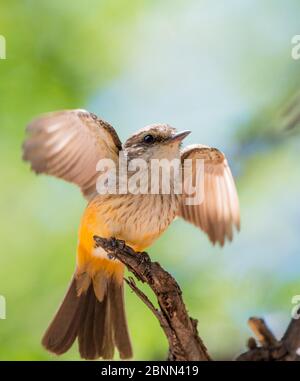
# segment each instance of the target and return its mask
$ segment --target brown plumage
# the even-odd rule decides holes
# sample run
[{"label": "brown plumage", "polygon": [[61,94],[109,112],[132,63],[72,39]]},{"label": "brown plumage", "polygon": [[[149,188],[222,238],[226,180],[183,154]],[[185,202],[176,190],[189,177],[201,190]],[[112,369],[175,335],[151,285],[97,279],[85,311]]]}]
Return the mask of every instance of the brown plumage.
[{"label": "brown plumage", "polygon": [[[37,173],[44,173],[55,176],[78,185],[88,202],[80,223],[77,253],[76,271],[62,304],[45,334],[42,343],[46,349],[58,355],[67,351],[77,338],[81,357],[88,359],[105,358],[113,358],[115,346],[123,359],[133,356],[128,332],[124,306],[123,285],[124,265],[118,261],[109,259],[104,250],[94,247],[94,235],[106,238],[115,237],[123,240],[136,251],[142,251],[149,247],[167,228],[176,216],[180,216],[203,230],[213,243],[219,242],[222,246],[226,239],[232,240],[234,227],[239,228],[240,223],[238,198],[233,178],[224,154],[216,149],[200,145],[190,146],[181,151],[181,142],[188,135],[189,131],[178,132],[167,124],[157,124],[145,127],[134,134],[122,145],[115,130],[106,122],[84,110],[66,110],[45,115],[34,120],[27,128],[28,136],[23,146],[23,158],[30,162],[32,169]],[[99,194],[96,190],[96,183],[99,176],[95,167],[100,159],[110,159],[118,168],[120,151],[128,159],[142,159],[149,165],[152,159],[179,159],[204,160],[204,198],[202,204],[186,205],[188,194],[175,194],[173,187],[170,194]],[[196,178],[195,166],[189,176],[184,173],[184,184]],[[143,181],[149,173],[143,172]]]},{"label": "brown plumage", "polygon": [[[198,144],[190,146],[183,150],[181,156],[182,163],[187,159],[195,160],[200,159],[204,159],[204,198],[202,203],[198,205],[186,205],[185,202],[186,195],[182,197],[179,209],[179,215],[200,228],[208,235],[213,245],[217,242],[223,246],[226,238],[231,241],[233,237],[233,225],[238,231],[240,228],[240,223],[239,202],[233,178],[227,161],[224,154],[217,149]],[[193,178],[197,175],[193,171]],[[196,169],[195,164],[192,169]]]},{"label": "brown plumage", "polygon": [[59,355],[64,353],[69,350],[73,343],[78,337],[79,351],[82,358],[91,360],[101,357],[105,359],[113,358],[114,352],[115,345],[120,352],[120,357],[124,359],[132,357],[132,350],[129,337],[124,307],[123,284],[121,286],[111,278],[108,280],[109,284],[107,288],[108,292],[104,294],[103,298],[100,302],[96,296],[91,282],[88,283],[87,290],[78,289],[76,274],[72,279],[70,286],[62,303],[44,335],[42,342],[43,346],[48,350]]}]

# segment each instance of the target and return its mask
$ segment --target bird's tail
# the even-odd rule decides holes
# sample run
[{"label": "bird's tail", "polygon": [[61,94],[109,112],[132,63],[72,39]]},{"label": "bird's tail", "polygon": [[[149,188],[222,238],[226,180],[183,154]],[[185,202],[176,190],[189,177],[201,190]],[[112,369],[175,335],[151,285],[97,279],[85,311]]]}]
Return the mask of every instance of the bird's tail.
[{"label": "bird's tail", "polygon": [[73,343],[78,338],[80,356],[85,359],[95,359],[101,357],[105,359],[113,358],[115,345],[120,353],[120,357],[124,359],[132,357],[132,350],[127,325],[124,306],[123,283],[119,283],[112,277],[106,278],[102,272],[92,279],[85,273],[78,277],[75,273],[68,290],[60,307],[47,330],[42,340],[43,346],[48,350],[58,355],[62,354],[69,350]]}]

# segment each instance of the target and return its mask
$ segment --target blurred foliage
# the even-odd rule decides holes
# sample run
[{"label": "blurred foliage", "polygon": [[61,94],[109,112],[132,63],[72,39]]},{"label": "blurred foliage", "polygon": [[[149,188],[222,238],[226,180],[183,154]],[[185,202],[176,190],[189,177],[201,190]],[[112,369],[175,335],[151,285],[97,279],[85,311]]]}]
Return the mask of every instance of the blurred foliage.
[{"label": "blurred foliage", "polygon": [[[34,114],[60,108],[76,107],[85,103],[86,99],[97,89],[115,76],[126,63],[126,58],[130,53],[128,41],[132,38],[133,27],[138,16],[147,2],[118,0],[106,1],[90,0],[86,2],[69,0],[59,1],[12,0],[1,2],[0,17],[1,32],[7,40],[7,61],[1,62],[0,103],[0,121],[2,127],[12,135],[12,129],[17,136],[24,132],[19,128],[20,122],[24,125]],[[16,101],[16,94],[23,95],[19,102]]]},{"label": "blurred foliage", "polygon": [[[7,311],[8,318],[0,326],[0,359],[46,359],[51,357],[39,344],[46,322],[65,290],[66,280],[73,270],[77,228],[84,201],[76,190],[71,189],[66,191],[60,183],[53,182],[49,179],[36,180],[21,161],[21,144],[24,137],[24,127],[36,114],[57,109],[83,107],[86,103],[87,97],[114,77],[126,64],[126,58],[130,53],[130,41],[136,21],[148,2],[118,0],[108,1],[91,0],[87,1],[25,1],[13,0],[0,2],[0,33],[5,36],[7,44],[7,60],[0,62],[0,125],[1,130],[0,153],[1,160],[0,165],[2,177],[0,206],[3,224],[0,232],[1,246],[0,287],[8,302]],[[73,352],[64,357],[70,359],[79,357]],[[58,217],[66,206],[70,207],[64,216]],[[50,195],[59,197],[55,206]]]},{"label": "blurred foliage", "polygon": [[[182,221],[177,220],[150,250],[150,254],[175,276],[182,288],[190,314],[199,320],[199,331],[214,358],[230,358],[243,349],[249,332],[245,323],[250,315],[264,315],[278,334],[282,332],[290,317],[292,295],[300,294],[299,273],[300,170],[298,165],[299,135],[285,132],[285,111],[298,88],[300,63],[290,61],[290,34],[300,32],[296,28],[300,6],[298,1],[276,2],[236,2],[182,1],[116,0],[60,1],[6,0],[0,2],[0,33],[7,38],[7,60],[0,61],[0,122],[1,220],[0,293],[7,299],[7,320],[0,320],[0,360],[45,360],[56,358],[41,348],[40,339],[63,295],[74,268],[77,228],[85,202],[76,188],[55,179],[34,176],[21,160],[21,147],[26,124],[36,115],[50,110],[91,106],[108,120],[120,120],[123,127],[117,130],[122,136],[134,131],[134,126],[161,118],[179,126],[189,126],[193,131],[192,138],[208,144],[218,145],[226,152],[237,176],[242,210],[242,230],[233,243],[222,250],[211,246],[204,234]],[[154,316],[126,289],[126,304],[136,359],[165,359],[167,343]],[[79,359],[75,345],[62,359]],[[297,101],[293,107],[293,116],[298,114]]]}]

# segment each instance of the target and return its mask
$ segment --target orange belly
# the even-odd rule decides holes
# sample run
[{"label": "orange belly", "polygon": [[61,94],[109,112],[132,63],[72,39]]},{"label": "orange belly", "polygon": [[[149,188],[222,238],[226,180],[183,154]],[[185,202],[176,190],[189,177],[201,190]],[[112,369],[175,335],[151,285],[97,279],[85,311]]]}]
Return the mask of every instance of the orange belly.
[{"label": "orange belly", "polygon": [[108,259],[104,250],[100,248],[95,248],[93,236],[97,235],[104,238],[114,237],[123,240],[136,251],[143,251],[152,244],[154,240],[160,236],[174,218],[176,209],[167,195],[163,203],[161,196],[149,195],[142,195],[138,197],[135,195],[108,195],[106,196],[98,196],[89,203],[82,217],[79,232],[79,238],[77,258],[77,267],[82,271],[86,271],[92,276],[97,272],[101,270],[106,272],[108,276],[114,276],[119,281],[123,281],[124,265],[118,261]]}]

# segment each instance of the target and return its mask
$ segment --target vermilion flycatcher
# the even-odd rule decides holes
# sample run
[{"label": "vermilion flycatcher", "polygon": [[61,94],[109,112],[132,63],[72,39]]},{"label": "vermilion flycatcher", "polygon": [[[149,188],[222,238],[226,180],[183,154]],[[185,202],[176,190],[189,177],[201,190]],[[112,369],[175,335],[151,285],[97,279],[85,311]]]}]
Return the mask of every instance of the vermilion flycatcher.
[{"label": "vermilion flycatcher", "polygon": [[[116,346],[122,358],[132,358],[132,350],[127,325],[124,307],[123,284],[124,265],[118,261],[109,259],[103,249],[95,248],[93,239],[95,235],[105,238],[113,237],[123,240],[136,251],[143,251],[153,243],[167,228],[176,216],[180,216],[202,229],[214,244],[218,241],[222,246],[226,238],[232,240],[234,224],[239,230],[239,202],[233,178],[224,154],[216,149],[200,145],[190,146],[181,151],[181,142],[190,131],[176,133],[176,129],[164,124],[151,125],[140,130],[134,134],[122,145],[113,127],[93,114],[83,110],[67,110],[48,114],[34,120],[27,128],[28,137],[24,144],[24,159],[30,162],[34,172],[53,175],[78,185],[89,202],[80,222],[76,269],[71,284],[61,305],[44,336],[42,342],[46,349],[59,355],[67,351],[78,336],[80,356],[85,359],[112,358]],[[96,182],[99,175],[96,169],[98,161],[105,158],[112,159],[118,167],[118,159],[120,151],[129,159],[140,158],[149,163],[151,159],[204,159],[204,199],[200,205],[185,205],[185,194],[143,194],[98,194],[96,188]]]}]

